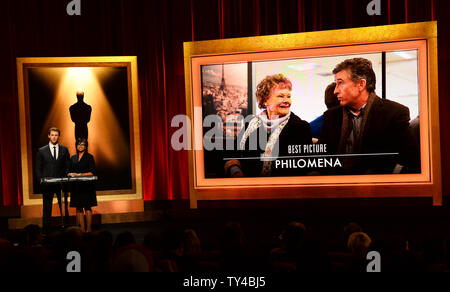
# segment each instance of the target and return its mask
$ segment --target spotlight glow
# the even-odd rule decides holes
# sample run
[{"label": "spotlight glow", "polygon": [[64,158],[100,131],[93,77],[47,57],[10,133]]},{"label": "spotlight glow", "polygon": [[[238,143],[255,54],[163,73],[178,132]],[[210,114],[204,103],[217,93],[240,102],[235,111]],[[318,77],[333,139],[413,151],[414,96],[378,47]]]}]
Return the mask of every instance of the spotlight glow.
[{"label": "spotlight glow", "polygon": [[111,106],[96,76],[100,73],[107,73],[108,68],[73,67],[62,69],[62,78],[56,91],[53,104],[45,124],[47,128],[54,126],[58,127],[61,131],[60,143],[68,147],[71,155],[76,153],[75,145],[74,124],[70,118],[69,107],[77,101],[76,93],[80,91],[84,92],[84,102],[90,105],[92,108],[91,118],[88,124],[89,139],[89,152],[93,154],[97,163],[106,163],[112,166],[118,166],[127,161],[129,154],[129,148],[125,141],[127,140],[123,132]]}]

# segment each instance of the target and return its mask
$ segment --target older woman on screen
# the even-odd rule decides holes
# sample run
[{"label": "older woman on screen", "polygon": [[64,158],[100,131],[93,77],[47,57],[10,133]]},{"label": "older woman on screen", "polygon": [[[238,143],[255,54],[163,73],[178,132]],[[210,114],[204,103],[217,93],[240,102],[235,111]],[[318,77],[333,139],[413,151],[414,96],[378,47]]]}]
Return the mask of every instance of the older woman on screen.
[{"label": "older woman on screen", "polygon": [[[239,145],[241,152],[241,159],[229,160],[225,166],[225,170],[228,175],[234,177],[244,176],[248,177],[263,176],[278,176],[302,174],[302,170],[278,167],[276,161],[277,157],[287,157],[293,155],[291,149],[298,146],[312,143],[312,137],[309,124],[290,111],[292,100],[291,96],[292,84],[289,79],[281,74],[267,76],[257,85],[256,96],[259,108],[264,109],[262,113],[256,116],[249,122],[243,135],[240,135]],[[296,155],[300,155],[297,151]]]}]

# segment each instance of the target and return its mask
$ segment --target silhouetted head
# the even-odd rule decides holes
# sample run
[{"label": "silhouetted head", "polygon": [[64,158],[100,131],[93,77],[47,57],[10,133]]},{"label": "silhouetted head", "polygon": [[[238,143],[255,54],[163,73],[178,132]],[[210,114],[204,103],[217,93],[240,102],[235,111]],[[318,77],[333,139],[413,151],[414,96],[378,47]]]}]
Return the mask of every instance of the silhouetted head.
[{"label": "silhouetted head", "polygon": [[366,233],[362,232],[355,232],[350,235],[350,236],[348,240],[347,246],[352,255],[356,257],[363,258],[367,255],[367,252],[372,241],[371,239]]},{"label": "silhouetted head", "polygon": [[351,222],[345,226],[343,230],[343,236],[345,244],[347,244],[349,239],[350,235],[356,232],[362,232],[362,228],[356,223],[355,222]]},{"label": "silhouetted head", "polygon": [[306,235],[306,228],[304,224],[299,222],[294,221],[289,223],[285,230],[284,230],[280,236],[280,238],[283,242],[284,246],[290,251],[293,251],[301,247],[305,239]]},{"label": "silhouetted head", "polygon": [[130,244],[130,245],[120,248],[112,260],[111,267],[111,272],[154,272],[154,264],[152,254],[145,248],[138,244]]},{"label": "silhouetted head", "polygon": [[76,93],[76,94],[78,101],[83,101],[84,95],[84,91],[80,89],[78,89]]},{"label": "silhouetted head", "polygon": [[129,231],[125,231],[117,235],[114,245],[115,252],[121,248],[131,244],[135,244],[136,242],[134,235]]},{"label": "silhouetted head", "polygon": [[39,244],[42,239],[42,228],[37,225],[33,224],[29,224],[23,229],[28,233],[29,241],[30,245],[33,246],[37,244]]},{"label": "silhouetted head", "polygon": [[340,103],[337,96],[334,92],[336,84],[337,83],[333,82],[327,86],[324,97],[325,99],[325,103],[328,109],[333,108],[331,107],[339,106],[340,104]]},{"label": "silhouetted head", "polygon": [[201,253],[201,248],[200,241],[195,230],[191,229],[186,229],[184,232],[184,236],[183,240],[184,244],[184,253],[190,255],[197,255]]},{"label": "silhouetted head", "polygon": [[243,246],[244,242],[244,233],[239,222],[235,222],[231,221],[226,223],[223,234],[222,240],[222,244],[225,250],[226,249],[230,249],[239,248]]},{"label": "silhouetted head", "polygon": [[184,253],[184,244],[183,240],[184,234],[181,230],[170,228],[169,230],[165,231],[163,235],[162,240],[163,253],[167,255],[173,255],[182,256]]}]

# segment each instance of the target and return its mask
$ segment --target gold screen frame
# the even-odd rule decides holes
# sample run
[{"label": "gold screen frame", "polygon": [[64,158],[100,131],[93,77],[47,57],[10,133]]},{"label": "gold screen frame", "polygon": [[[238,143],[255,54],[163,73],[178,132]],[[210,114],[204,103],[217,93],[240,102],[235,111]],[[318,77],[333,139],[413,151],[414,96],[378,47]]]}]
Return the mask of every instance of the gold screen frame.
[{"label": "gold screen frame", "polygon": [[21,154],[22,184],[23,203],[25,206],[30,205],[38,205],[42,204],[42,194],[33,194],[33,173],[31,157],[32,157],[29,112],[29,103],[27,75],[27,69],[34,68],[79,67],[127,67],[129,116],[130,134],[130,149],[132,180],[132,189],[124,190],[98,191],[97,198],[99,202],[133,200],[141,200],[143,196],[142,183],[141,162],[140,119],[138,85],[137,56],[109,56],[107,57],[47,57],[17,58],[17,70],[20,128]]},{"label": "gold screen frame", "polygon": [[[189,179],[191,208],[197,208],[197,200],[279,199],[322,198],[431,197],[433,205],[442,205],[442,193],[439,118],[437,43],[437,22],[432,22],[416,23],[290,34],[193,42],[184,43],[186,99],[186,110],[192,124],[191,133],[191,150],[189,150]],[[203,150],[196,150],[195,145],[202,145],[202,114],[198,107],[201,100],[200,67],[202,65],[273,59],[287,59],[295,57],[342,55],[344,53],[365,53],[386,50],[417,48],[419,53],[420,122],[421,156],[422,174],[405,174],[350,176],[330,176],[308,177],[235,178],[205,179],[203,160]]]}]

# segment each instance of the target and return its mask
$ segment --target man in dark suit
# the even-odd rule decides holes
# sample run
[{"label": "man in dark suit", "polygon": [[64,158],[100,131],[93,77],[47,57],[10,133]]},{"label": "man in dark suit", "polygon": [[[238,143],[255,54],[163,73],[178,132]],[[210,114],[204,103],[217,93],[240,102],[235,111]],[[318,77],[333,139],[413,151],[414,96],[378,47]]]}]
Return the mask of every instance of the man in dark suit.
[{"label": "man in dark suit", "polygon": [[[320,136],[319,143],[327,144],[327,154],[341,154],[342,168],[342,173],[349,174],[372,174],[411,173],[420,172],[420,160],[418,146],[409,127],[409,109],[399,103],[378,97],[375,93],[376,78],[370,61],[363,58],[348,59],[337,65],[334,70],[336,86],[334,92],[338,97],[340,105],[326,111]],[[340,173],[335,168],[334,172]]]},{"label": "man in dark suit", "polygon": [[[50,128],[48,132],[49,144],[40,148],[37,153],[36,158],[36,164],[35,169],[36,177],[39,181],[43,178],[55,178],[67,176],[70,158],[68,149],[64,146],[57,144],[60,136],[60,130],[56,128]],[[56,193],[60,209],[62,215],[61,192],[61,185],[41,185],[43,196],[43,232],[47,233],[49,230],[52,211],[52,203],[54,195]]]}]

